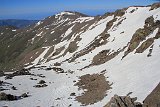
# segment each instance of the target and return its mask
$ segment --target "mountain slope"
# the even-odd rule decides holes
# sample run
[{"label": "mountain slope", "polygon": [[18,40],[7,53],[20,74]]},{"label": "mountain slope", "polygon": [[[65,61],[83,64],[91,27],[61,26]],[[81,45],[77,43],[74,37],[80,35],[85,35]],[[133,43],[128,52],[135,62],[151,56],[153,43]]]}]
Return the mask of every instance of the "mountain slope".
[{"label": "mountain slope", "polygon": [[[137,7],[135,6],[122,9],[112,13],[107,13],[102,16],[91,17],[75,12],[63,12],[53,16],[49,17],[42,21],[40,21],[35,25],[22,30],[22,29],[17,30],[9,29],[12,34],[6,37],[12,38],[16,43],[21,44],[20,46],[10,43],[11,47],[15,46],[17,50],[7,49],[1,52],[2,57],[7,59],[1,61],[1,67],[3,70],[14,69],[19,69],[24,67],[32,74],[20,72],[16,72],[10,75],[5,74],[4,73],[0,80],[13,84],[2,88],[11,90],[4,90],[4,92],[16,95],[29,92],[30,97],[11,102],[2,101],[0,104],[9,106],[13,105],[25,106],[23,105],[32,106],[55,106],[64,107],[69,106],[78,107],[82,105],[90,107],[98,107],[105,106],[110,99],[112,97],[116,94],[122,96],[129,95],[132,97],[137,97],[138,102],[142,102],[160,82],[159,77],[160,74],[159,69],[160,35],[160,4],[158,3],[150,6],[142,7]],[[4,35],[7,35],[2,28],[0,37],[7,43]],[[9,88],[13,85],[18,89],[13,91]],[[44,79],[45,83],[39,83],[37,82]],[[8,58],[5,57],[7,52],[8,50],[11,55],[7,54]],[[12,53],[18,51],[18,53],[14,54]],[[13,60],[15,64],[11,64]],[[4,79],[6,78],[13,78],[11,79]],[[6,47],[6,44],[2,45]],[[9,65],[12,68],[8,68]]]}]

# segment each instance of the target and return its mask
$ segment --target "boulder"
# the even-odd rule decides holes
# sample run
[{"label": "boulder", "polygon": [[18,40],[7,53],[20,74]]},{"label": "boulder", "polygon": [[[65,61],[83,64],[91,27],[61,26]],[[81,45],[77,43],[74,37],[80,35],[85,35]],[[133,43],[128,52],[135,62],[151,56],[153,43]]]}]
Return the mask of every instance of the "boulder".
[{"label": "boulder", "polygon": [[7,94],[3,92],[1,93],[0,94],[0,101],[5,100],[6,101],[10,101],[17,100],[17,96],[11,95],[12,94]]},{"label": "boulder", "polygon": [[27,93],[24,93],[20,96],[24,98],[28,97]]},{"label": "boulder", "polygon": [[40,80],[38,84],[42,84],[47,83],[43,80]]}]

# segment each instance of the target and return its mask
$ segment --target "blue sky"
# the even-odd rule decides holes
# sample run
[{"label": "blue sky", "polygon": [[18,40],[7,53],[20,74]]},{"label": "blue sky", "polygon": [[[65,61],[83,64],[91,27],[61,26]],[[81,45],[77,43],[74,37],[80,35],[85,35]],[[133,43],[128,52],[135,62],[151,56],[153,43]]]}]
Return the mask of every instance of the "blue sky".
[{"label": "blue sky", "polygon": [[96,15],[103,14],[109,11],[113,11],[117,9],[129,6],[136,5],[148,5],[158,1],[155,0],[0,0],[0,19],[42,19],[46,17],[57,13],[63,11],[76,11],[84,13],[90,15]]}]

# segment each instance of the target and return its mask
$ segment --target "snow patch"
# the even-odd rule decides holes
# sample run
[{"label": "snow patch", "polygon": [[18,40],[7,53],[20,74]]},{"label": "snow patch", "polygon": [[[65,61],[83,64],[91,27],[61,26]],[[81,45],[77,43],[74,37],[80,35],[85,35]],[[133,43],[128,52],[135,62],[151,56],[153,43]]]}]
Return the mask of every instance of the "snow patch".
[{"label": "snow patch", "polygon": [[11,30],[14,32],[17,30],[15,29],[16,30]]}]

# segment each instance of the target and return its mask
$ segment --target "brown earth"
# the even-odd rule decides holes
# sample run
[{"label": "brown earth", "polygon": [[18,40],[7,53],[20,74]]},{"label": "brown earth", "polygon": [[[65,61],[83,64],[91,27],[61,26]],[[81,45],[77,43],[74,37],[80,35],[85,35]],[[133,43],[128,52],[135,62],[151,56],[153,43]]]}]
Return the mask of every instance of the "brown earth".
[{"label": "brown earth", "polygon": [[92,74],[94,75],[86,74],[88,75],[81,76],[79,82],[78,81],[75,85],[79,87],[79,88],[84,90],[85,88],[86,92],[85,90],[84,92],[81,96],[77,96],[76,99],[79,102],[83,104],[81,105],[86,105],[93,104],[97,102],[102,100],[106,95],[106,91],[110,89],[111,89],[111,84],[109,84],[109,81],[106,81],[106,77],[102,74]]},{"label": "brown earth", "polygon": [[111,50],[103,50],[100,52],[95,56],[94,57],[92,61],[92,64],[90,65],[99,65],[104,63],[112,59],[118,55],[121,51],[122,50],[112,53],[108,52]]},{"label": "brown earth", "polygon": [[136,49],[136,53],[142,53],[153,44],[154,40],[153,38],[150,38],[148,39],[144,42],[141,44],[141,46]]}]

